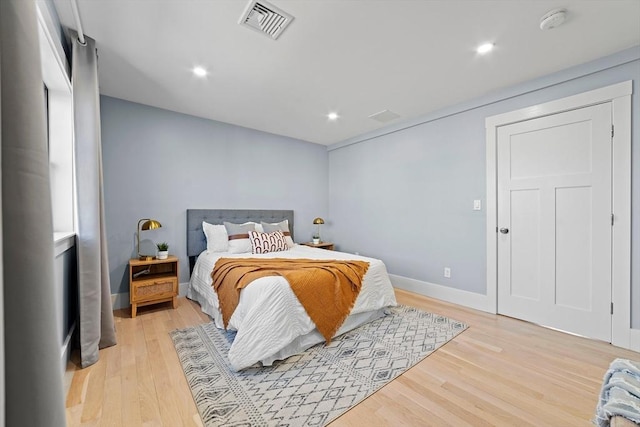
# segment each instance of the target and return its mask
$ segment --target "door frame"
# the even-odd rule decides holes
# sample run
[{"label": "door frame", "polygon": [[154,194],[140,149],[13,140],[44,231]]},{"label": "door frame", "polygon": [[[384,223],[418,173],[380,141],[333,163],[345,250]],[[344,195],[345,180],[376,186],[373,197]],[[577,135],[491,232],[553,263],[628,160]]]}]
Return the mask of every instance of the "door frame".
[{"label": "door frame", "polygon": [[612,212],[614,216],[614,225],[612,229],[612,300],[614,307],[612,318],[611,344],[630,349],[631,322],[631,106],[632,80],[545,103],[489,117],[485,119],[486,135],[486,208],[487,292],[487,311],[497,313],[497,289],[498,285],[497,268],[498,258],[497,249],[497,130],[501,126],[599,104],[611,102],[612,106],[612,121],[615,131],[613,138],[612,165]]}]

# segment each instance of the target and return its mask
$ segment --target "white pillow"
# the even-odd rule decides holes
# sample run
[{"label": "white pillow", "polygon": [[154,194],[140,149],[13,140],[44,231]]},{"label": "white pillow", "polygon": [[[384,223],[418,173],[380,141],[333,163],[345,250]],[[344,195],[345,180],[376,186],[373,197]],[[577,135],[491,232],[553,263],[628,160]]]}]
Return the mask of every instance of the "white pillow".
[{"label": "white pillow", "polygon": [[286,219],[278,223],[268,223],[262,222],[261,226],[264,232],[272,232],[278,230],[282,232],[285,237],[285,239],[289,248],[294,248],[295,244],[291,237],[288,220]]},{"label": "white pillow", "polygon": [[256,231],[255,223],[236,224],[227,222],[223,222],[228,236],[229,252],[232,253],[251,253],[252,249],[251,242],[249,238],[249,231]]},{"label": "white pillow", "polygon": [[206,238],[207,244],[207,251],[212,252],[227,252],[229,247],[228,240],[228,236],[224,225],[216,225],[208,223],[204,221],[202,223],[203,230]]}]

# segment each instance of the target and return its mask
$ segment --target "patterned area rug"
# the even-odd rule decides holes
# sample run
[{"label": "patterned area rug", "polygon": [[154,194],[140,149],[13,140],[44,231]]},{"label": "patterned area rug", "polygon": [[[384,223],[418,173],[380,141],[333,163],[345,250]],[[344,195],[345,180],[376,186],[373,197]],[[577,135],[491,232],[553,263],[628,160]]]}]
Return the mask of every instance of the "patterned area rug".
[{"label": "patterned area rug", "polygon": [[465,324],[445,317],[405,306],[398,306],[390,310],[390,314],[335,338],[328,347],[322,343],[312,347],[303,353],[275,363],[269,367],[255,366],[236,373],[230,370],[226,355],[235,335],[218,329],[211,323],[171,332],[172,338],[203,422],[207,426],[324,426],[401,374],[467,328]]}]

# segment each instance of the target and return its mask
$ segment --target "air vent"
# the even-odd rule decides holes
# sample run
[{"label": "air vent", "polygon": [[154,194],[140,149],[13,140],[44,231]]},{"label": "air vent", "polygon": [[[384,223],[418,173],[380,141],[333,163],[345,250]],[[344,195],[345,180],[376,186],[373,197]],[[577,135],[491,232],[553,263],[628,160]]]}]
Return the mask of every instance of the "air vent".
[{"label": "air vent", "polygon": [[373,114],[369,116],[368,117],[379,122],[385,123],[396,119],[402,116],[392,111],[388,110],[384,110],[377,113]]},{"label": "air vent", "polygon": [[247,6],[240,19],[239,24],[246,26],[268,36],[274,40],[278,38],[294,18],[290,15],[266,1],[251,0]]}]

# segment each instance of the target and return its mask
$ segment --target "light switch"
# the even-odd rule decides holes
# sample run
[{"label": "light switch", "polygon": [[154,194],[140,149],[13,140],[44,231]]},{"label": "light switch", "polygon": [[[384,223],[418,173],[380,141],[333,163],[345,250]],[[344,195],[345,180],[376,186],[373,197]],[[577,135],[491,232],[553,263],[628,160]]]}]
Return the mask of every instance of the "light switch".
[{"label": "light switch", "polygon": [[482,208],[481,200],[474,200],[473,206],[473,210],[481,210]]}]

